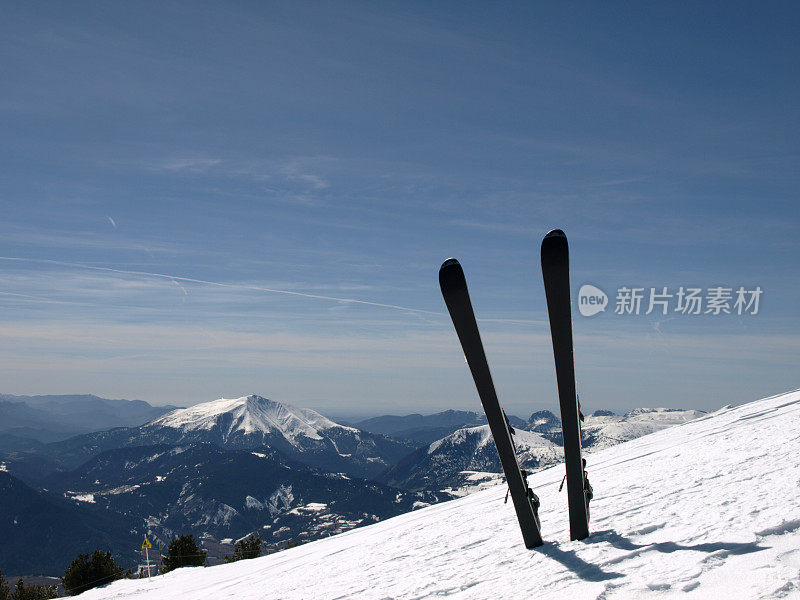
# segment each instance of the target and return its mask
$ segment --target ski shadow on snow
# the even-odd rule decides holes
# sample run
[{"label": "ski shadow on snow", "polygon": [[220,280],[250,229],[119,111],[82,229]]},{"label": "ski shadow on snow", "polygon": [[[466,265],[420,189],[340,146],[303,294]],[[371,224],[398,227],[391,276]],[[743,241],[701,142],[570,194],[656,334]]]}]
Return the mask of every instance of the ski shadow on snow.
[{"label": "ski shadow on snow", "polygon": [[551,543],[547,543],[536,549],[537,553],[542,554],[560,563],[575,574],[578,578],[588,581],[597,582],[624,577],[623,574],[615,572],[607,572],[596,565],[587,562],[577,556],[575,552],[565,551],[560,548],[555,544]]},{"label": "ski shadow on snow", "polygon": [[683,545],[672,542],[662,542],[650,544],[636,544],[613,530],[605,530],[593,533],[586,541],[588,543],[607,542],[618,549],[630,551],[631,554],[609,560],[604,564],[617,564],[643,552],[653,550],[664,553],[671,553],[684,550],[704,552],[709,553],[723,552],[726,556],[747,554],[768,549],[755,542],[744,543],[730,542],[714,542],[689,545]]}]

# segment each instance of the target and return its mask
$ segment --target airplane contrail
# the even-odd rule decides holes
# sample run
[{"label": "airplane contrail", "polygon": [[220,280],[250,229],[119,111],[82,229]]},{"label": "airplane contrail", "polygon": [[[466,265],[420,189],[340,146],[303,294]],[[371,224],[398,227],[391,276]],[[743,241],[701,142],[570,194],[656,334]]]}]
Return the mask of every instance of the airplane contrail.
[{"label": "airplane contrail", "polygon": [[20,257],[10,257],[0,256],[0,260],[19,262],[27,262],[58,265],[97,271],[149,277],[228,288],[241,289],[294,296],[338,302],[372,306],[392,309],[415,313],[442,316],[439,312],[396,305],[349,298],[344,298],[250,285],[219,282],[159,273],[110,268],[49,259],[39,259]]}]

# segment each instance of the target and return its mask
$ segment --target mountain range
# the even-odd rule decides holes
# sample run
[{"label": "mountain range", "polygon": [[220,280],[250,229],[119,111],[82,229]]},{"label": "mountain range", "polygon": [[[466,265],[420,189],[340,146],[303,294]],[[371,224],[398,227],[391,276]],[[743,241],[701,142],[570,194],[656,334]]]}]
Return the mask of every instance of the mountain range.
[{"label": "mountain range", "polygon": [[177,409],[139,427],[124,427],[80,435],[39,448],[33,452],[53,462],[55,468],[63,470],[73,469],[105,451],[133,446],[180,445],[207,443],[230,449],[254,449],[266,446],[279,451],[288,458],[315,468],[362,477],[375,477],[415,448],[411,443],[337,424],[313,410],[295,407],[254,395],[232,399],[223,398],[182,409]]},{"label": "mountain range", "polygon": [[[408,490],[437,490],[464,495],[458,490],[472,485],[464,479],[463,472],[502,473],[502,468],[487,425],[461,429],[414,452],[380,475],[379,481]],[[583,447],[589,452],[618,444],[677,424],[684,423],[704,415],[704,411],[658,408],[654,409],[636,409],[621,416],[609,411],[598,411],[586,417],[582,423]],[[524,429],[515,427],[514,440],[521,468],[532,472],[563,461],[561,420],[548,410],[532,413]]]},{"label": "mountain range", "polygon": [[[317,413],[253,395],[235,399],[220,399],[165,414],[141,426],[116,428],[0,454],[0,470],[8,485],[0,488],[0,531],[14,542],[0,547],[0,567],[7,573],[25,569],[57,574],[80,549],[108,548],[126,565],[135,564],[139,558],[133,538],[145,536],[166,542],[183,533],[192,532],[220,550],[216,559],[233,550],[232,541],[255,531],[271,547],[315,539],[451,498],[450,494],[399,490],[362,477],[379,474],[415,447],[409,443],[339,425]],[[62,551],[42,553],[36,532],[45,532],[49,543]],[[73,529],[87,530],[78,537]]]},{"label": "mountain range", "polygon": [[114,400],[91,395],[65,395],[19,396],[0,393],[0,449],[11,446],[8,439],[18,448],[21,443],[20,437],[45,443],[66,439],[75,435],[118,427],[127,427],[141,425],[177,408],[173,406],[153,406],[142,400]]},{"label": "mountain range", "polygon": [[[353,425],[362,430],[391,436],[398,439],[404,439],[421,446],[427,445],[452,433],[458,429],[486,424],[486,416],[472,411],[448,410],[430,415],[413,414],[404,416],[392,415],[385,415],[362,420]],[[522,419],[509,415],[509,421],[513,427],[524,427],[525,423]]]},{"label": "mountain range", "polygon": [[[153,540],[166,542],[182,533],[194,532],[214,554],[216,560],[232,549],[232,541],[255,531],[272,547],[318,538],[502,483],[498,458],[487,425],[461,426],[481,421],[478,414],[465,411],[447,411],[438,415],[378,418],[368,424],[376,433],[338,424],[315,411],[284,404],[255,395],[215,400],[162,414],[142,425],[88,433],[48,444],[27,440],[26,447],[0,451],[0,472],[10,484],[0,488],[0,506],[10,508],[0,516],[0,534],[6,532],[15,543],[0,547],[0,568],[13,571],[17,559],[38,552],[34,532],[47,530],[49,543],[72,552],[77,544],[88,551],[93,543],[112,550],[127,566],[138,559],[136,539],[146,534]],[[699,416],[700,412],[639,409],[621,417],[605,411],[586,418],[584,442],[589,446],[608,445]],[[551,412],[536,412],[526,421],[514,417],[515,439],[521,463],[531,472],[560,461],[560,421]],[[21,564],[39,565],[44,573],[57,573],[65,567],[62,551]],[[64,523],[93,524],[81,535],[44,517],[56,514]],[[429,444],[420,441],[437,429],[447,434]],[[410,437],[398,440],[381,432],[390,430]],[[24,510],[26,505],[39,506],[41,511]]]}]

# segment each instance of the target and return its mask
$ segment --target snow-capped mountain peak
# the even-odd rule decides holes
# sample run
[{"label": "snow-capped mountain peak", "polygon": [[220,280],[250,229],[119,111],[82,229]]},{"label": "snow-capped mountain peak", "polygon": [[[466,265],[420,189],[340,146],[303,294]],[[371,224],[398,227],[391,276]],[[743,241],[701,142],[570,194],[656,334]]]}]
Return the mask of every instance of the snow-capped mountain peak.
[{"label": "snow-capped mountain peak", "polygon": [[429,445],[427,449],[427,454],[432,454],[438,450],[442,445],[458,446],[467,443],[471,441],[476,448],[482,448],[492,441],[491,433],[488,425],[483,425],[474,427],[464,428],[458,430],[446,437],[436,441]]},{"label": "snow-capped mountain peak", "polygon": [[150,443],[184,444],[207,442],[226,447],[252,449],[268,446],[295,460],[335,472],[344,472],[359,476],[374,476],[412,450],[409,445],[350,427],[337,424],[314,410],[292,406],[256,395],[237,398],[222,398],[173,411],[139,428],[135,436],[137,443]]},{"label": "snow-capped mountain peak", "polygon": [[[463,428],[413,453],[381,475],[381,481],[403,488],[412,490],[433,489],[439,490],[454,488],[463,478],[462,473],[466,471],[477,472],[499,472],[501,468],[489,425]],[[540,433],[516,429],[514,441],[521,467],[531,470],[558,462],[563,456],[563,450]]]},{"label": "snow-capped mountain peak", "polygon": [[208,431],[218,428],[224,441],[236,433],[248,434],[264,434],[279,433],[293,445],[297,445],[301,436],[314,440],[323,439],[319,432],[336,427],[343,427],[310,409],[299,408],[255,395],[231,399],[222,398],[174,411],[149,423],[146,427],[167,427],[179,430],[184,433],[199,431]]}]

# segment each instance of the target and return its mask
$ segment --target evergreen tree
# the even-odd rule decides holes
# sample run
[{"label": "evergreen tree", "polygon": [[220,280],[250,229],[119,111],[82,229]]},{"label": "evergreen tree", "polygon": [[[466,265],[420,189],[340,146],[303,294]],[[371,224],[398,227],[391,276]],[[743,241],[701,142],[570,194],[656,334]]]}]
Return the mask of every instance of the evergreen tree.
[{"label": "evergreen tree", "polygon": [[0,600],[11,600],[11,596],[10,587],[8,583],[3,576],[0,570]]},{"label": "evergreen tree", "polygon": [[58,596],[57,585],[32,585],[26,586],[21,578],[19,579],[15,587],[13,595],[7,597],[13,600],[49,600]]},{"label": "evergreen tree", "polygon": [[206,552],[200,550],[193,534],[189,534],[172,541],[169,546],[167,555],[162,558],[163,565],[162,570],[165,573],[174,569],[186,566],[205,566]]},{"label": "evergreen tree", "polygon": [[258,557],[261,552],[261,548],[262,540],[256,535],[252,535],[244,539],[236,542],[233,555],[225,557],[225,561],[229,563],[244,559],[250,559]]},{"label": "evergreen tree", "polygon": [[62,580],[66,593],[70,595],[76,595],[85,591],[111,582],[125,576],[123,568],[115,564],[110,552],[95,550],[91,556],[87,554],[80,554],[67,568]]},{"label": "evergreen tree", "polygon": [[27,600],[26,596],[28,596],[28,591],[25,586],[23,580],[20,578],[17,582],[14,590],[13,597],[14,600]]}]

